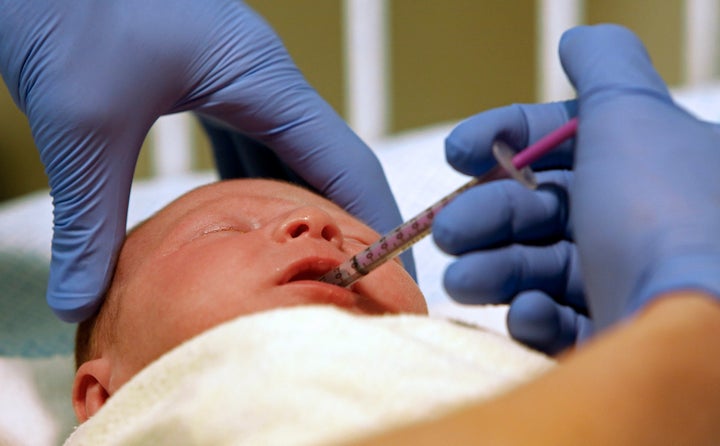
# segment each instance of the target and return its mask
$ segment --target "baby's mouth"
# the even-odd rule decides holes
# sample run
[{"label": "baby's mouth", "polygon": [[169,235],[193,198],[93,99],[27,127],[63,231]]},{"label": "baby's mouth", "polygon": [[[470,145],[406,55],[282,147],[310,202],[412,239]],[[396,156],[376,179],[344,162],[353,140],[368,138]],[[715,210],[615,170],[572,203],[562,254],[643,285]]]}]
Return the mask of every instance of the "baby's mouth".
[{"label": "baby's mouth", "polygon": [[341,286],[319,281],[318,279],[338,266],[341,262],[330,259],[324,259],[314,258],[304,260],[291,265],[286,271],[285,279],[280,281],[280,284],[286,284],[298,282],[314,282],[321,286],[325,287],[326,292],[318,294],[318,296],[331,296],[327,302],[330,302],[341,307],[354,308],[354,311],[363,314],[370,315],[394,313],[378,302],[361,291],[355,286],[363,286],[359,281],[346,288]]},{"label": "baby's mouth", "polygon": [[331,269],[312,268],[307,270],[299,272],[291,277],[288,282],[300,281],[309,280],[316,280],[320,277],[326,272]]},{"label": "baby's mouth", "polygon": [[287,274],[285,275],[286,279],[281,281],[283,283],[287,283],[301,281],[316,281],[323,275],[337,266],[338,262],[330,260],[320,259],[316,259],[314,260],[308,260],[291,266],[288,270]]}]

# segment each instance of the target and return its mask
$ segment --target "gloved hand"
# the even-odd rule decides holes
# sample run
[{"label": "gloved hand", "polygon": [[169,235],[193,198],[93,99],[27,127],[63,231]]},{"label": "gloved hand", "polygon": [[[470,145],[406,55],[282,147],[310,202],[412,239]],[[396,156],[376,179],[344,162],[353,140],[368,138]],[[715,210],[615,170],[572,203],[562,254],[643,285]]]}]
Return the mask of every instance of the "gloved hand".
[{"label": "gloved hand", "polygon": [[[509,303],[508,330],[515,339],[549,354],[557,353],[593,333],[592,322],[589,318],[577,253],[568,219],[568,191],[573,181],[572,162],[574,141],[566,141],[533,165],[539,185],[534,192],[514,180],[503,180],[476,187],[459,196],[435,217],[433,231],[434,240],[442,250],[460,257],[448,267],[444,277],[444,285],[449,295],[463,304]],[[500,138],[515,147],[522,148],[539,139],[575,115],[575,102],[538,105],[515,105],[483,112],[461,123],[446,139],[446,152],[448,160],[454,167],[466,174],[479,176],[497,163],[491,153],[492,142]]]},{"label": "gloved hand", "polygon": [[[545,161],[545,166],[574,166],[573,174],[555,171],[540,175],[551,184],[533,193],[502,181],[471,192],[453,202],[435,219],[434,236],[440,247],[463,256],[446,272],[446,287],[465,301],[475,299],[479,302],[491,300],[489,291],[500,299],[510,299],[525,290],[538,290],[555,299],[521,296],[512,303],[508,318],[509,330],[524,335],[537,347],[551,352],[594,329],[601,330],[638,310],[663,293],[685,289],[698,289],[720,297],[720,206],[720,180],[716,172],[720,162],[720,134],[715,126],[698,120],[674,104],[665,85],[653,67],[641,42],[628,30],[612,25],[576,28],[565,33],[560,43],[560,55],[565,71],[577,90],[578,102],[509,108],[483,113],[462,124],[448,137],[447,152],[450,162],[464,172],[477,173],[489,165],[491,141],[497,137],[522,148],[578,113],[580,126],[574,144],[566,144]],[[585,300],[593,324],[583,316]],[[472,272],[476,277],[472,283],[466,277]],[[571,205],[568,219],[566,194]]]},{"label": "gloved hand", "polygon": [[271,28],[244,4],[235,0],[135,0],[113,1],[89,0],[0,0],[0,69],[14,101],[27,116],[49,180],[54,204],[54,231],[51,268],[47,297],[49,305],[64,321],[82,321],[97,309],[113,272],[116,256],[124,237],[130,184],[140,147],[151,125],[162,115],[190,109],[227,125],[275,150],[285,163],[321,192],[383,233],[402,221],[377,158],[318,94],[308,85]]}]

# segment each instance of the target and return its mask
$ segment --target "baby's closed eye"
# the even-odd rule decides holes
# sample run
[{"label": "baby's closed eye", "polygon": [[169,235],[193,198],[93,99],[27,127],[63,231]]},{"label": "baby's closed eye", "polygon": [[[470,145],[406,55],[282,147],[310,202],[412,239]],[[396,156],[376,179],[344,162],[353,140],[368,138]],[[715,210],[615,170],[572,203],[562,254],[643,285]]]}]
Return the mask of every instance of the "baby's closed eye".
[{"label": "baby's closed eye", "polygon": [[180,225],[180,227],[168,234],[162,245],[167,248],[162,250],[162,255],[167,255],[172,253],[186,245],[199,241],[211,236],[239,234],[245,234],[255,229],[253,223],[234,220],[207,219],[198,223],[187,225]]},{"label": "baby's closed eye", "polygon": [[250,228],[237,226],[238,225],[218,224],[214,224],[210,226],[205,228],[204,228],[198,236],[199,237],[217,233],[233,231],[234,232],[246,233],[250,231]]}]

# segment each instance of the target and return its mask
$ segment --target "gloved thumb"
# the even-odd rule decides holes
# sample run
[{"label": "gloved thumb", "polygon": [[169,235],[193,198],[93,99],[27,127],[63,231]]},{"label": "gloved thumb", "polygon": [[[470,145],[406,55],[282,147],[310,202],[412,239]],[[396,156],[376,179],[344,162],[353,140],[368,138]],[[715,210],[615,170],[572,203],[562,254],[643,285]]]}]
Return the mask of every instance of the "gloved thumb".
[{"label": "gloved thumb", "polygon": [[670,100],[670,94],[664,82],[653,66],[649,56],[643,44],[635,34],[622,26],[609,24],[590,26],[579,26],[564,33],[560,41],[559,48],[560,60],[569,79],[574,86],[582,104],[595,94],[605,95],[609,92],[616,92],[622,94],[632,93],[636,90],[665,99]]}]

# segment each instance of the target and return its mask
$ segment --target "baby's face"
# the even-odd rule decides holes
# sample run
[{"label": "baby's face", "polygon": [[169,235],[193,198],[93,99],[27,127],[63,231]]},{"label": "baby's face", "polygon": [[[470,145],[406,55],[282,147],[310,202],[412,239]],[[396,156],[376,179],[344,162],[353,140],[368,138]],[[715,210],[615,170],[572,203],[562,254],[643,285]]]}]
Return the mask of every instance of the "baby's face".
[{"label": "baby's face", "polygon": [[188,338],[231,318],[274,308],[312,304],[330,304],[361,314],[404,313],[427,313],[425,300],[412,279],[397,261],[389,262],[347,289],[313,280],[379,239],[377,233],[327,200],[305,190],[288,184],[264,180],[239,180],[213,184],[194,191],[175,201],[129,236],[119,259],[115,279],[122,288],[118,309],[116,341],[110,349],[122,371],[115,376],[113,390],[150,362]]}]

